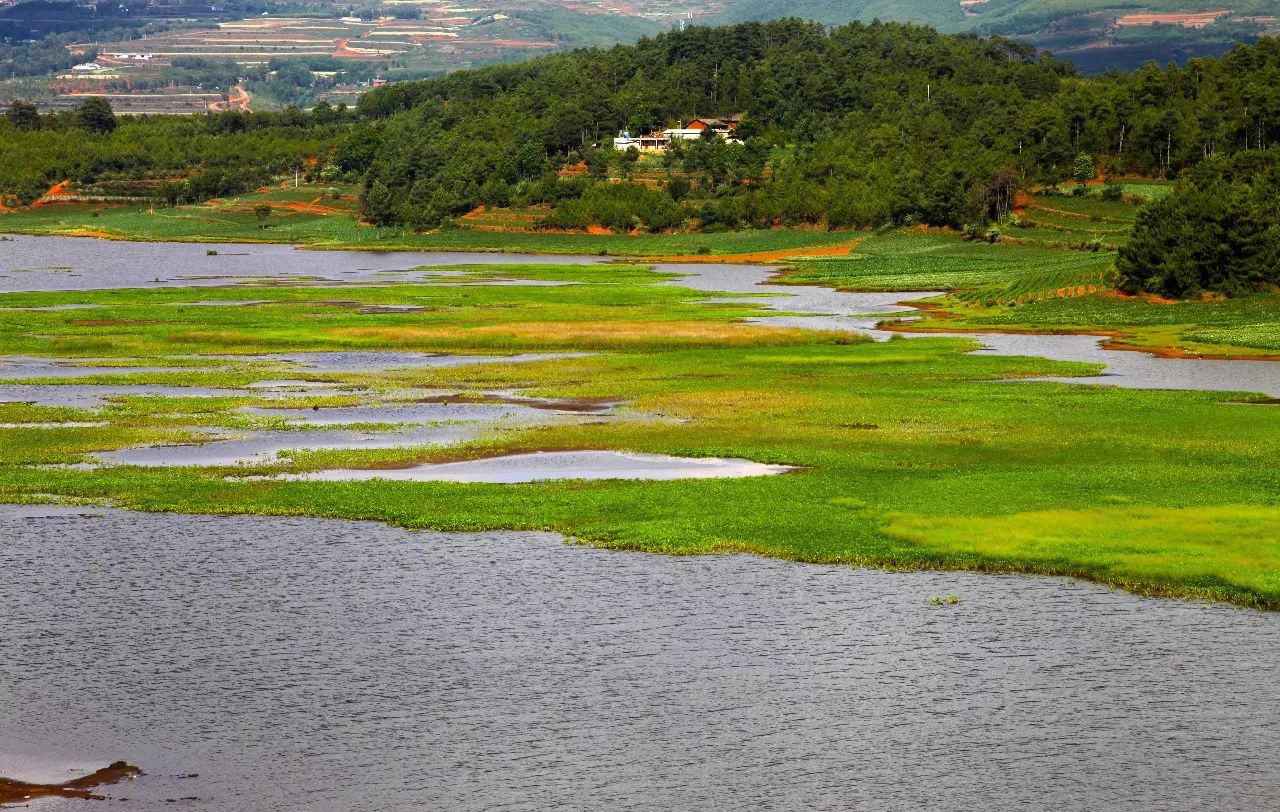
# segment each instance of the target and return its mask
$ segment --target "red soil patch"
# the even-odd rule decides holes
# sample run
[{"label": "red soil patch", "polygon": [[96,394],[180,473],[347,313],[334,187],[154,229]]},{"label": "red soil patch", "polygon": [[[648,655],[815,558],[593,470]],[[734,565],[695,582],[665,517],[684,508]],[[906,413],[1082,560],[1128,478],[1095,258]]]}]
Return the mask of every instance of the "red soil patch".
[{"label": "red soil patch", "polygon": [[1189,28],[1203,28],[1212,24],[1221,17],[1229,16],[1234,12],[1225,9],[1195,13],[1137,13],[1125,15],[1117,19],[1116,24],[1120,26],[1139,26],[1161,24],[1176,24]]},{"label": "red soil patch", "polygon": [[318,197],[311,201],[271,202],[267,203],[274,209],[280,209],[300,213],[315,214],[325,216],[333,216],[347,214],[344,211],[318,203],[324,197]]},{"label": "red soil patch", "polygon": [[1141,299],[1147,303],[1165,305],[1178,304],[1178,300],[1171,299],[1153,294],[1129,294],[1115,289],[1106,291],[1103,295],[1111,298],[1124,299]]},{"label": "red soil patch", "polygon": [[1014,208],[1014,213],[1020,217],[1024,214],[1026,208],[1030,205],[1031,199],[1028,193],[1024,190],[1018,190],[1015,195]]},{"label": "red soil patch", "polygon": [[50,201],[46,198],[57,196],[72,194],[71,181],[67,180],[63,180],[50,187],[41,198],[32,204],[32,208],[40,207],[56,201]]}]

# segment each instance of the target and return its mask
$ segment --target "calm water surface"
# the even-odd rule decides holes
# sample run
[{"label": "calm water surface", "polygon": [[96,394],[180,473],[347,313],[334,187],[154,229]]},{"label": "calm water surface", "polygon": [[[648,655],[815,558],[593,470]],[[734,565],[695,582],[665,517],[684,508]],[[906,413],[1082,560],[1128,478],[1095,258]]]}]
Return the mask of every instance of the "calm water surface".
[{"label": "calm water surface", "polygon": [[[578,809],[1273,809],[1280,805],[1280,615],[1147,598],[1057,579],[948,573],[885,573],[741,557],[671,558],[566,546],[548,534],[416,534],[376,524],[306,519],[142,515],[106,510],[4,507],[0,509],[1,624],[0,763],[29,778],[60,778],[125,757],[149,775],[105,792],[130,801],[102,808],[219,810]],[[960,606],[930,607],[927,597],[955,593]],[[43,809],[88,808],[84,802],[49,802]]]},{"label": "calm water surface", "polygon": [[[83,290],[143,287],[194,287],[221,286],[260,279],[310,279],[338,283],[381,281],[411,282],[424,275],[407,272],[416,267],[493,263],[516,264],[588,264],[602,261],[595,257],[515,254],[485,254],[454,252],[404,252],[304,251],[287,244],[205,244],[130,242],[68,237],[37,237],[14,235],[12,241],[0,242],[0,292]],[[218,252],[216,256],[206,255],[210,248]]]}]

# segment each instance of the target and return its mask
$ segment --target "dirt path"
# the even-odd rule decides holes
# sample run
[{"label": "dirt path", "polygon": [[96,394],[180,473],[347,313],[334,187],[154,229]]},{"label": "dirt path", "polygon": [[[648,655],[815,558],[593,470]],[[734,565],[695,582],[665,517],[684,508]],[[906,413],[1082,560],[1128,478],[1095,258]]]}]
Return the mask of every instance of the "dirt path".
[{"label": "dirt path", "polygon": [[224,112],[230,110],[237,109],[243,112],[251,112],[250,105],[253,96],[242,85],[238,84],[229,89],[227,99],[208,103],[209,110],[213,112]]}]

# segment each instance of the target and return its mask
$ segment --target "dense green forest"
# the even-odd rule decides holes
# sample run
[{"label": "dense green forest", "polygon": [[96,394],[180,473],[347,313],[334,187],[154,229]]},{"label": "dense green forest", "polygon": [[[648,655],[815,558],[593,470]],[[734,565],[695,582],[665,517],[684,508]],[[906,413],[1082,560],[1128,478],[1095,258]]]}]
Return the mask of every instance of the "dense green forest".
[{"label": "dense green forest", "polygon": [[[1019,189],[1122,174],[1175,177],[1196,169],[1231,166],[1233,156],[1265,154],[1280,138],[1280,40],[1237,47],[1221,59],[1195,59],[1184,68],[1149,64],[1130,74],[1078,77],[1071,65],[1011,40],[945,35],[911,24],[856,23],[828,31],[819,24],[786,20],[667,33],[627,46],[585,50],[381,88],[363,96],[355,110],[324,106],[275,114],[233,112],[181,118],[123,119],[113,130],[87,128],[79,115],[11,116],[0,127],[0,190],[28,202],[56,181],[144,183],[170,201],[234,193],[301,166],[311,175],[363,181],[363,215],[374,223],[436,229],[479,205],[551,205],[546,227],[608,226],[617,230],[722,229],[787,225],[871,227],[910,223],[975,228],[1009,217]],[[644,131],[699,116],[746,113],[737,144],[708,138],[663,155],[664,179],[641,190],[628,183],[636,158],[612,149],[611,138],[618,130]],[[566,178],[560,168],[583,163],[587,171]]]},{"label": "dense green forest", "polygon": [[102,185],[106,193],[149,194],[172,203],[201,200],[254,188],[276,176],[304,166],[311,175],[319,170],[313,159],[330,155],[355,116],[344,109],[320,105],[308,114],[294,108],[280,113],[243,113],[238,111],[196,116],[113,117],[109,125],[83,115],[98,105],[90,99],[78,111],[40,115],[29,105],[15,101],[0,124],[0,192],[22,203],[32,202],[59,180]]},{"label": "dense green forest", "polygon": [[671,189],[691,204],[702,225],[755,226],[806,223],[869,227],[912,221],[955,226],[1002,217],[1020,186],[1060,183],[1079,173],[1175,175],[1212,155],[1265,148],[1280,135],[1280,41],[1240,47],[1221,60],[1195,60],[1184,69],[1149,65],[1134,73],[1082,79],[1069,65],[1009,40],[940,35],[928,28],[898,24],[853,24],[827,32],[817,25],[793,20],[673,33],[606,51],[594,50],[379,89],[360,100],[362,123],[347,139],[364,151],[346,167],[367,177],[367,213],[376,221],[431,226],[497,196],[526,204],[582,195],[549,173],[555,166],[584,157],[590,166],[617,160],[610,149],[596,156],[593,147],[620,129],[640,131],[700,115],[745,112],[748,119],[741,146],[717,142],[668,157],[694,179],[694,189]]},{"label": "dense green forest", "polygon": [[1262,289],[1280,288],[1280,150],[1271,150],[1224,158],[1215,157],[1197,166],[1184,186],[1175,193],[1146,207],[1139,215],[1131,242],[1121,249],[1117,264],[1123,288],[1136,293],[1152,293],[1184,297],[1207,293],[1235,295]]}]

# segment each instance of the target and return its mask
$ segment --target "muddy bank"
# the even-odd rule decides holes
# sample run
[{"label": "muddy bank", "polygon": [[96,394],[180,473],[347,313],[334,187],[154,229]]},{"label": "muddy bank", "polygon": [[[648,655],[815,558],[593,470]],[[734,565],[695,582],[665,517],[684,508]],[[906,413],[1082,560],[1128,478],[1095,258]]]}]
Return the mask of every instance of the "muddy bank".
[{"label": "muddy bank", "polygon": [[132,779],[144,774],[139,768],[122,761],[118,761],[87,775],[61,783],[31,783],[9,778],[0,777],[0,804],[14,804],[37,799],[54,797],[93,800],[105,800],[104,796],[96,794],[91,791],[98,787]]}]

